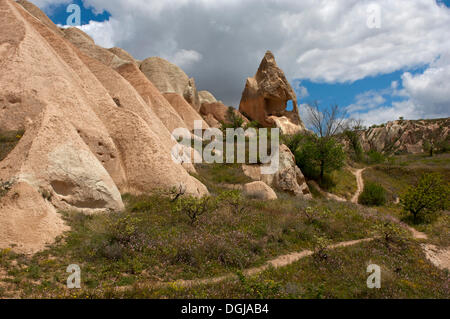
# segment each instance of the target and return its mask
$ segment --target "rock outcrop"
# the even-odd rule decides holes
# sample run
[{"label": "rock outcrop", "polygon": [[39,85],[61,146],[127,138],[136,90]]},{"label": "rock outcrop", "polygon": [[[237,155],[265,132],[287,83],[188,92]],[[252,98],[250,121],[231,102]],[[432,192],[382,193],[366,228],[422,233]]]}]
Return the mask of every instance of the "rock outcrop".
[{"label": "rock outcrop", "polygon": [[286,145],[280,145],[279,169],[275,174],[269,175],[261,175],[261,165],[243,165],[244,174],[256,181],[261,181],[274,188],[291,194],[300,197],[307,199],[313,199],[303,174],[300,169],[296,166],[295,157]]},{"label": "rock outcrop", "polygon": [[121,48],[115,47],[111,48],[109,48],[108,51],[114,54],[119,58],[125,61],[138,64],[137,63],[137,62],[131,54]]},{"label": "rock outcrop", "polygon": [[[218,128],[223,124],[221,123],[229,124],[231,123],[228,114],[230,107],[226,106],[221,102],[214,102],[212,103],[203,103],[200,110],[200,113],[208,124],[212,127]],[[238,117],[242,119],[244,124],[246,124],[250,121],[237,110],[233,108],[233,113]]]},{"label": "rock outcrop", "polygon": [[[136,64],[124,60],[107,50],[99,47],[85,34],[74,29],[68,29],[61,33],[58,28],[38,18],[44,14],[29,4],[23,6],[11,0],[0,0],[0,68],[0,128],[7,130],[25,129],[25,133],[17,145],[0,164],[0,180],[12,182],[14,186],[0,201],[0,248],[17,245],[17,250],[23,252],[35,252],[51,242],[66,229],[56,210],[76,210],[88,213],[123,209],[121,193],[129,192],[137,194],[184,184],[188,193],[198,197],[209,193],[206,187],[188,174],[182,166],[172,161],[170,150],[172,140],[168,127],[186,124],[165,98],[140,71]],[[163,122],[168,118],[172,118],[171,122]],[[31,234],[24,238],[27,231]]]},{"label": "rock outcrop", "polygon": [[263,182],[259,181],[254,182],[250,183],[244,185],[243,190],[244,195],[250,198],[262,200],[276,200],[277,196],[273,189]]},{"label": "rock outcrop", "polygon": [[[283,134],[294,134],[306,129],[300,117],[299,113],[296,94],[288,82],[282,70],[277,66],[274,55],[269,50],[265,55],[256,74],[253,78],[248,78],[242,96],[240,104],[239,111],[250,120],[258,121],[264,127],[279,127]],[[290,101],[292,104],[292,111],[287,110]]]},{"label": "rock outcrop", "polygon": [[213,103],[218,102],[214,96],[213,94],[208,91],[200,91],[199,93],[200,105],[204,104],[205,103]]},{"label": "rock outcrop", "polygon": [[182,69],[166,60],[158,57],[150,57],[141,62],[140,69],[145,75],[155,86],[161,93],[176,93],[185,98],[187,102],[193,106],[196,111],[199,111],[201,106],[199,97],[194,78],[189,78]]},{"label": "rock outcrop", "polygon": [[437,147],[441,144],[445,144],[450,145],[450,118],[445,119],[423,120],[400,120],[389,122],[388,123],[370,128],[361,134],[361,142],[362,146],[365,151],[374,150],[385,153],[408,153],[415,154],[424,152],[424,142],[433,143]]},{"label": "rock outcrop", "polygon": [[194,131],[194,121],[202,121],[202,128],[205,129],[209,128],[209,126],[203,119],[198,112],[194,110],[192,106],[188,103],[186,101],[183,97],[176,93],[164,93],[163,95],[179,115],[184,122],[186,123],[187,127],[190,131]]}]

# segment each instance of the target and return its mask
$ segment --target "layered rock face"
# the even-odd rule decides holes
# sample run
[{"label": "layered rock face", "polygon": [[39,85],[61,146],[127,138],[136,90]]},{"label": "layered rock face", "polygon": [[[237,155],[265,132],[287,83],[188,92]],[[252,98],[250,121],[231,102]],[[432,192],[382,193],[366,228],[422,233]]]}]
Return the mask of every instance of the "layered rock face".
[{"label": "layered rock face", "polygon": [[[16,245],[18,252],[35,252],[51,242],[66,229],[56,210],[76,210],[88,213],[123,209],[121,192],[140,193],[169,188],[181,184],[186,185],[188,193],[198,196],[208,194],[206,187],[188,174],[182,166],[171,160],[170,147],[174,144],[168,127],[179,125],[184,128],[188,126],[167,100],[140,71],[135,63],[97,46],[86,34],[73,29],[62,31],[45,19],[45,15],[33,5],[21,0],[23,6],[11,0],[0,0],[0,68],[0,129],[5,130],[25,129],[25,133],[16,147],[0,164],[0,180],[12,182],[14,186],[0,201],[0,248]],[[164,122],[169,118],[176,119]]]},{"label": "layered rock face", "polygon": [[199,112],[201,104],[194,78],[189,78],[183,70],[177,66],[159,57],[150,57],[141,62],[140,69],[161,93],[176,93],[185,98],[188,103],[192,105],[195,110]]},{"label": "layered rock face", "polygon": [[[300,118],[297,103],[297,98],[294,91],[288,82],[282,70],[277,66],[274,55],[269,50],[265,55],[256,74],[253,78],[248,78],[242,96],[240,104],[239,111],[250,120],[256,120],[264,127],[279,127],[283,134],[294,134],[306,129]],[[289,101],[292,102],[293,111],[287,111]]]},{"label": "layered rock face", "polygon": [[447,144],[450,144],[450,118],[445,119],[427,120],[418,120],[414,121],[404,120],[393,121],[381,126],[369,128],[361,136],[361,143],[364,151],[375,150],[379,152],[396,153],[410,153],[415,154],[424,152],[424,142],[438,143],[447,141]]}]

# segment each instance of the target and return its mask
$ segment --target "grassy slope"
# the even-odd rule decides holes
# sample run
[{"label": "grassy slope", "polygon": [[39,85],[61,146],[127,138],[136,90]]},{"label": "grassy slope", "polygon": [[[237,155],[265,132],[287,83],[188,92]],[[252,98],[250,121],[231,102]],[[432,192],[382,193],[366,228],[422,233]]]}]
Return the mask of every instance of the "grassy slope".
[{"label": "grassy slope", "polygon": [[[218,285],[204,285],[189,289],[173,286],[164,289],[138,288],[125,292],[110,292],[109,296],[131,298],[442,298],[449,299],[450,295],[448,284],[450,278],[448,272],[436,269],[425,257],[417,243],[405,241],[398,241],[387,244],[381,240],[371,242],[327,252],[329,257],[323,260],[313,257],[308,257],[283,268],[277,269],[270,269],[257,276],[238,279],[230,279]],[[378,264],[381,268],[381,289],[368,289],[366,285],[368,275],[366,271],[369,264]]]},{"label": "grassy slope", "polygon": [[[0,284],[0,296],[39,297],[93,297],[206,297],[329,298],[413,298],[422,297],[449,298],[448,272],[438,270],[427,261],[417,243],[409,237],[405,243],[396,242],[389,245],[378,241],[328,252],[328,258],[322,261],[309,257],[285,268],[267,271],[256,278],[244,278],[240,281],[230,280],[220,284],[185,289],[175,286],[158,289],[133,289],[129,291],[115,291],[112,287],[166,281],[181,279],[206,278],[260,265],[267,260],[285,253],[306,249],[312,249],[317,238],[329,238],[333,243],[372,236],[372,226],[380,222],[380,217],[363,208],[350,204],[319,200],[305,202],[279,193],[279,200],[267,203],[258,201],[244,200],[247,210],[239,215],[234,215],[225,204],[216,212],[201,217],[197,226],[190,226],[185,216],[171,213],[172,202],[159,196],[134,198],[126,195],[127,211],[120,214],[89,216],[73,213],[63,214],[73,229],[55,245],[31,258],[15,254],[8,250],[0,251],[0,273],[8,274]],[[245,182],[245,176],[233,166],[219,168],[206,166],[198,169],[201,180],[207,184]],[[368,290],[365,286],[367,264],[374,262],[382,266],[384,277],[382,290]],[[67,276],[66,267],[74,262],[82,268],[82,290],[69,291],[64,287]],[[448,223],[440,220],[441,230],[433,223],[430,232],[439,234],[434,240],[442,242],[442,231],[448,235]],[[312,206],[315,217],[310,220],[305,213],[307,206]],[[216,185],[212,193],[217,194],[222,190]],[[386,207],[379,212],[392,212]]]},{"label": "grassy slope", "polygon": [[335,171],[331,174],[331,178],[335,184],[327,190],[329,192],[349,200],[353,197],[354,194],[357,190],[357,183],[355,175],[350,171],[346,167],[338,171]]},{"label": "grassy slope", "polygon": [[414,185],[423,173],[437,172],[443,175],[445,180],[450,181],[450,154],[442,154],[430,157],[421,154],[419,155],[405,155],[395,157],[393,162],[389,164],[376,165],[366,170],[363,174],[365,181],[372,181],[380,184],[387,190],[388,200],[386,206],[377,208],[379,212],[386,214],[390,214],[395,216],[417,229],[427,234],[431,242],[437,245],[446,247],[450,245],[450,216],[448,212],[442,212],[434,214],[427,222],[414,225],[408,215],[403,212],[399,204],[395,204],[395,199],[401,195],[409,186]]}]

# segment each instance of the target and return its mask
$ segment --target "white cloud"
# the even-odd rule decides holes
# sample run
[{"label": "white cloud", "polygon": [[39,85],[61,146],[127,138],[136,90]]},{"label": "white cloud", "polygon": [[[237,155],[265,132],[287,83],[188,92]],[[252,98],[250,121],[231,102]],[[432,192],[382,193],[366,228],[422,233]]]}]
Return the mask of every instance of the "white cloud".
[{"label": "white cloud", "polygon": [[425,111],[430,117],[449,116],[450,112],[450,54],[441,57],[427,68],[423,74],[413,75],[407,72],[403,74],[402,79],[405,93],[410,97],[412,103],[418,108]]},{"label": "white cloud", "polygon": [[67,4],[72,2],[72,0],[33,0],[29,2],[31,2],[35,4],[37,6],[42,9],[45,9],[53,5]]},{"label": "white cloud", "polygon": [[[347,109],[353,117],[361,118],[368,124],[378,124],[399,118],[401,116],[406,119],[435,118],[446,117],[450,116],[450,63],[449,58],[450,54],[446,54],[436,60],[422,73],[414,75],[406,71],[402,76],[402,89],[398,90],[399,84],[397,81],[392,82],[391,87],[380,91],[368,91],[357,96],[354,104],[347,106]],[[382,96],[401,97],[405,98],[400,102],[395,102],[390,105],[385,105],[386,99]]]},{"label": "white cloud", "polygon": [[198,62],[202,59],[202,55],[199,53],[193,50],[186,50],[182,49],[174,54],[172,57],[166,57],[169,61],[177,65],[182,68],[185,68],[190,66]]},{"label": "white cloud", "polygon": [[106,48],[110,48],[115,46],[114,31],[114,23],[115,23],[114,19],[110,19],[109,21],[101,22],[90,21],[90,23],[85,25],[79,26],[78,28],[85,32],[92,37],[96,44]]},{"label": "white cloud", "polygon": [[[450,51],[450,38],[447,33],[450,22],[450,9],[431,0],[380,0],[375,2],[381,7],[381,29],[371,29],[367,27],[367,8],[374,1],[362,0],[342,0],[338,1],[320,0],[243,0],[83,0],[84,4],[92,7],[99,12],[106,10],[110,12],[114,21],[101,28],[97,25],[86,31],[103,44],[113,40],[115,45],[123,48],[140,59],[152,56],[160,56],[181,61],[186,72],[195,78],[199,88],[209,90],[226,103],[238,105],[246,77],[253,76],[265,51],[269,49],[273,51],[280,66],[291,80],[297,78],[332,83],[353,81],[367,77],[430,64],[440,55]],[[441,76],[430,72],[421,77],[404,75],[403,83],[415,106],[431,99],[420,88],[433,78],[438,82]],[[51,3],[51,0],[34,0],[35,3]]]}]

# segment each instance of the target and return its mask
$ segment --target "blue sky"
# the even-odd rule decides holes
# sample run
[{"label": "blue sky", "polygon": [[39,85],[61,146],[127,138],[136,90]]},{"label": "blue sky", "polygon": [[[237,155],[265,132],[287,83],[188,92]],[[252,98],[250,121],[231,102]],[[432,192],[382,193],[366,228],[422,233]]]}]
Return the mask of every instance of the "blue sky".
[{"label": "blue sky", "polygon": [[[347,110],[353,118],[361,118],[369,125],[397,119],[400,115],[410,119],[418,118],[450,116],[450,95],[442,84],[444,78],[447,83],[450,69],[450,58],[444,57],[450,50],[450,41],[443,41],[443,36],[450,28],[450,10],[438,7],[432,0],[425,6],[418,0],[391,2],[384,0],[378,1],[383,11],[383,27],[377,30],[348,29],[347,24],[355,22],[355,12],[365,12],[351,1],[343,1],[329,8],[330,2],[305,0],[305,4],[288,0],[283,3],[268,0],[265,6],[260,6],[258,1],[250,0],[230,5],[225,1],[219,0],[213,5],[191,5],[188,9],[187,1],[175,0],[169,4],[156,0],[128,2],[123,0],[32,0],[44,10],[55,23],[65,26],[68,15],[66,11],[68,2],[78,4],[81,8],[81,19],[82,29],[89,34],[101,45],[122,47],[139,59],[156,55],[161,56],[179,65],[191,76],[195,77],[199,88],[208,90],[227,104],[237,106],[247,77],[253,75],[265,50],[271,49],[290,80],[299,97],[300,104],[317,101],[323,106],[337,104]],[[260,17],[267,15],[267,22],[263,24],[257,16],[254,23],[249,16],[249,10],[260,10]],[[450,0],[441,0],[438,4],[450,7]],[[376,46],[367,43],[369,38],[378,41]],[[403,16],[410,15],[406,20],[391,21]],[[252,29],[241,35],[250,22]],[[311,26],[317,20],[317,16],[322,23]],[[280,20],[290,26],[278,25]],[[354,57],[352,52],[356,52],[362,56]],[[313,16],[310,23],[307,16]],[[335,32],[341,28],[343,33]],[[326,19],[320,19],[325,13]],[[277,19],[271,20],[278,13]]]}]

